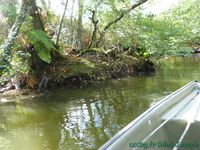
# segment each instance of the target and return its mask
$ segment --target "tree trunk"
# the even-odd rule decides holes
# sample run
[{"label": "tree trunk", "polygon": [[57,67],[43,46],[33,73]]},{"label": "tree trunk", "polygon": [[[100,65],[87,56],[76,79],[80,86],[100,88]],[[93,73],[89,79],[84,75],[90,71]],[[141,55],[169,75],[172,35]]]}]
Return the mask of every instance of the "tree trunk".
[{"label": "tree trunk", "polygon": [[56,42],[56,45],[58,45],[61,31],[62,30],[62,26],[64,19],[67,7],[68,3],[68,0],[66,0],[64,11],[60,22],[59,29]]},{"label": "tree trunk", "polygon": [[73,46],[74,41],[73,36],[74,32],[73,34],[74,30],[73,22],[74,8],[75,0],[73,0],[72,3],[71,11],[70,20],[70,42]]},{"label": "tree trunk", "polygon": [[108,29],[114,24],[115,24],[122,19],[125,15],[129,13],[134,9],[146,2],[149,0],[140,0],[138,3],[134,4],[128,9],[126,11],[122,11],[122,13],[116,18],[107,23],[105,27],[104,26],[103,30],[100,35],[99,39],[96,44],[99,48],[101,42],[105,35]]},{"label": "tree trunk", "polygon": [[[30,46],[31,62],[31,69],[32,73],[35,77],[37,81],[36,80],[36,84],[38,82],[37,88],[40,92],[41,91],[46,89],[47,82],[47,78],[46,75],[45,70],[49,64],[48,64],[41,59],[40,60],[39,54],[38,56],[36,49],[35,51],[34,45],[32,45]],[[33,27],[35,30],[40,30],[45,31],[44,25],[40,17],[40,14],[37,6],[35,0],[29,0],[29,6],[28,10],[29,10],[28,14],[32,17],[32,21]]]},{"label": "tree trunk", "polygon": [[82,24],[83,10],[83,6],[84,0],[78,0],[78,9],[79,7],[78,14],[78,20],[77,33],[78,47],[79,51],[80,50],[83,48],[82,41]]},{"label": "tree trunk", "polygon": [[34,29],[39,30],[45,31],[44,25],[41,19],[40,14],[38,8],[36,4],[36,1],[34,0],[29,0],[29,10],[28,14],[31,16],[33,20],[32,21]]},{"label": "tree trunk", "polygon": [[15,22],[12,27],[8,35],[7,39],[4,43],[0,48],[0,50],[3,50],[3,56],[1,64],[0,72],[2,75],[2,72],[7,71],[8,71],[8,67],[10,66],[10,62],[12,57],[12,53],[11,49],[19,32],[21,26],[24,21],[25,21],[27,8],[27,0],[23,0],[20,7],[20,11]]},{"label": "tree trunk", "polygon": [[[94,27],[93,26],[93,30],[90,42],[87,48],[87,50],[91,48],[94,42],[96,42],[96,38],[97,28],[98,20],[95,20],[95,13],[97,13],[93,10],[89,10],[92,12],[92,17],[90,18]],[[95,46],[96,48],[96,45]]]}]

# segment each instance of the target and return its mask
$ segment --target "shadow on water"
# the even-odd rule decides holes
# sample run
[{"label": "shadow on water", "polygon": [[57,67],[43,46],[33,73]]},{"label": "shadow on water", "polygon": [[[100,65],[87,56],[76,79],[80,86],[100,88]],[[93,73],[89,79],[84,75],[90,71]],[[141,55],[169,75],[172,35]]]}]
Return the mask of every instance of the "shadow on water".
[{"label": "shadow on water", "polygon": [[28,100],[21,103],[0,106],[0,149],[4,150],[61,150],[92,149],[96,149],[104,143],[135,118],[156,102],[173,91],[190,81],[198,79],[200,71],[200,57],[188,57],[186,58],[177,58],[169,59],[162,65],[162,69],[158,71],[155,75],[135,77],[118,80],[114,80],[100,85],[79,89],[74,88],[70,89],[64,88],[57,89],[44,96],[38,97],[33,101]]}]

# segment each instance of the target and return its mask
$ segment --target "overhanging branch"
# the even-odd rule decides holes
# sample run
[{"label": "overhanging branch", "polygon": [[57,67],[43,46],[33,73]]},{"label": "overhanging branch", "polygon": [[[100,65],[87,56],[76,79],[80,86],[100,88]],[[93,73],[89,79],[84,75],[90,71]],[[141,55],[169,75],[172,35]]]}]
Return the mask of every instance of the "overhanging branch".
[{"label": "overhanging branch", "polygon": [[121,20],[125,15],[129,13],[134,9],[138,7],[148,1],[149,0],[140,0],[138,3],[134,4],[128,9],[127,10],[122,12],[119,16],[107,23],[105,27],[104,27],[102,32],[101,32],[99,40],[98,40],[96,45],[99,46],[100,42],[101,42],[105,35],[105,34],[110,27],[114,24]]}]

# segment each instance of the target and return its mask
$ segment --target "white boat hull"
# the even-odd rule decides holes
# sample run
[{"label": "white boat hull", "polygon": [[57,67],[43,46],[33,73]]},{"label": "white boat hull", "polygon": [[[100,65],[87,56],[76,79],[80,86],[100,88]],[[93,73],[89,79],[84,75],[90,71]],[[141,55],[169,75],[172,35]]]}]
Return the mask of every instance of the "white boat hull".
[{"label": "white boat hull", "polygon": [[195,81],[196,82],[191,82],[160,101],[150,108],[124,128],[100,148],[98,150],[128,150],[137,149],[168,150],[187,149],[200,150],[200,93],[199,95],[200,89],[199,83]]}]

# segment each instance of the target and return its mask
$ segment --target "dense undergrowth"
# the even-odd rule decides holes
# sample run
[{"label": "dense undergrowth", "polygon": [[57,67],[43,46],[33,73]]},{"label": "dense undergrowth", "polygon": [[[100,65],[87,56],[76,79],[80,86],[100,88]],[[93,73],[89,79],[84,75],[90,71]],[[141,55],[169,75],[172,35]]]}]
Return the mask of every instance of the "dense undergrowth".
[{"label": "dense undergrowth", "polygon": [[[22,54],[16,56],[14,62],[12,70],[9,74],[6,74],[1,78],[2,92],[12,89],[32,89],[39,90],[54,88],[58,86],[84,86],[90,84],[94,84],[99,83],[105,80],[111,79],[115,79],[130,76],[135,76],[139,74],[147,73],[151,73],[155,72],[155,65],[151,62],[149,57],[140,56],[136,49],[127,49],[125,50],[121,47],[117,47],[121,51],[117,51],[114,49],[110,49],[106,51],[99,49],[93,49],[82,51],[81,53],[76,51],[75,49],[61,49],[59,57],[54,58],[45,70],[44,82],[41,88],[39,81],[27,70],[31,67],[16,62],[18,57],[20,63],[22,61],[28,61],[20,58]],[[20,71],[16,72],[17,67]],[[14,64],[18,64],[16,67]],[[30,65],[32,64],[26,63]]]}]

